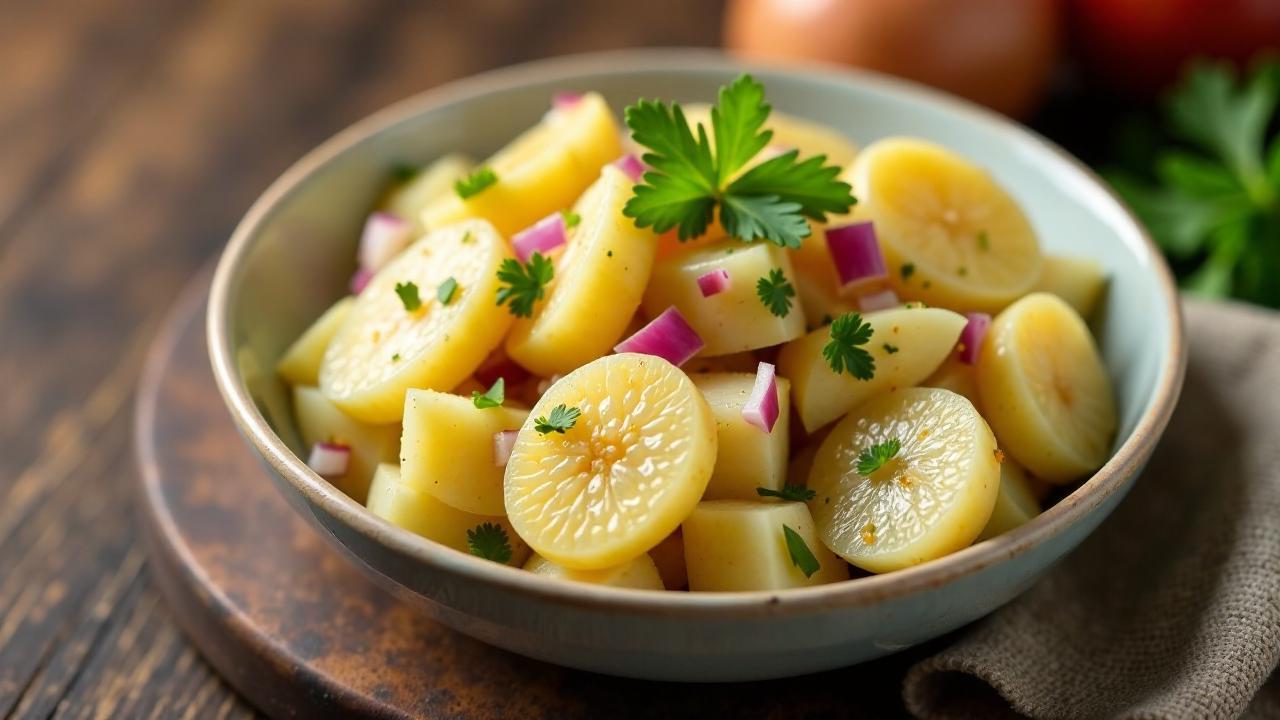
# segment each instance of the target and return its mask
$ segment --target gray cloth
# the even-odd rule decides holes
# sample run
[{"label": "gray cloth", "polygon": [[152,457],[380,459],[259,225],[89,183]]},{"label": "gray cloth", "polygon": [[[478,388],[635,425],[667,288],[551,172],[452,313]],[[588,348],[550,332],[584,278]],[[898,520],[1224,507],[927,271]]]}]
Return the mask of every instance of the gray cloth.
[{"label": "gray cloth", "polygon": [[1280,314],[1236,305],[1186,301],[1190,359],[1183,397],[1152,461],[1127,498],[1091,537],[1028,593],[962,633],[949,646],[916,663],[906,675],[903,690],[907,709],[923,718],[1017,717],[1050,718],[1280,718],[1280,680],[1267,681],[1280,660]]}]

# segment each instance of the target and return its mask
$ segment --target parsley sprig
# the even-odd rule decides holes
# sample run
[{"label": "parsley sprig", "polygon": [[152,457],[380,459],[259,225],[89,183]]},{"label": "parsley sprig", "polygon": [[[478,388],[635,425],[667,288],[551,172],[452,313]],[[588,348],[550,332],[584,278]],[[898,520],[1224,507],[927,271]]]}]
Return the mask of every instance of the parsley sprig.
[{"label": "parsley sprig", "polygon": [[552,409],[548,416],[541,416],[535,419],[534,429],[540,434],[545,435],[553,432],[563,434],[574,426],[581,415],[580,409],[560,404]]},{"label": "parsley sprig", "polygon": [[442,305],[447,306],[452,302],[458,288],[458,282],[454,277],[450,276],[437,287],[437,299]]},{"label": "parsley sprig", "polygon": [[874,444],[862,450],[858,457],[856,467],[858,473],[864,476],[869,476],[881,468],[891,459],[897,455],[901,448],[901,444],[898,438],[892,438],[884,442]]},{"label": "parsley sprig", "polygon": [[875,360],[863,346],[868,343],[874,332],[873,328],[856,312],[844,313],[834,320],[830,326],[830,340],[824,347],[822,353],[834,373],[839,374],[846,371],[858,380],[870,380],[875,374]]},{"label": "parsley sprig", "polygon": [[470,553],[482,558],[505,564],[511,560],[513,553],[507,533],[501,526],[494,523],[484,523],[471,530],[467,530],[467,540]]},{"label": "parsley sprig", "polygon": [[775,490],[770,488],[760,487],[756,487],[756,493],[762,497],[774,497],[790,501],[806,502],[811,499],[816,495],[815,491],[800,485],[787,484],[780,490]]},{"label": "parsley sprig", "polygon": [[525,265],[513,258],[504,259],[496,275],[501,283],[497,293],[497,303],[500,306],[506,303],[511,313],[518,317],[532,317],[534,303],[544,296],[546,287],[554,277],[554,267],[550,259],[535,251]]},{"label": "parsley sprig", "polygon": [[504,377],[498,377],[487,391],[483,393],[479,391],[472,391],[471,396],[474,406],[478,409],[487,409],[501,406],[505,400],[505,381]]},{"label": "parsley sprig", "polygon": [[783,524],[783,531],[786,544],[792,563],[803,572],[806,578],[810,577],[820,569],[820,564],[802,537],[788,525]]},{"label": "parsley sprig", "polygon": [[795,296],[796,292],[792,284],[788,281],[780,268],[773,268],[766,277],[758,278],[756,287],[757,295],[770,313],[778,317],[785,317],[789,314],[792,304],[791,298]]},{"label": "parsley sprig", "polygon": [[763,238],[780,246],[795,248],[812,232],[808,220],[824,221],[828,213],[846,213],[855,202],[849,185],[837,179],[839,167],[827,165],[823,154],[800,161],[796,150],[790,150],[736,175],[772,139],[772,131],[763,128],[772,108],[765,101],[763,85],[746,73],[719,91],[718,102],[711,110],[711,139],[700,123],[695,136],[679,104],[642,100],[625,109],[625,119],[635,141],[649,150],[642,159],[650,167],[623,210],[640,228],[651,227],[660,234],[676,227],[681,241],[703,235],[719,207],[721,223],[729,234],[746,242]]},{"label": "parsley sprig", "polygon": [[455,191],[459,197],[465,200],[476,195],[496,183],[498,179],[497,175],[491,168],[483,166],[476,169],[465,177],[458,179],[454,184]]},{"label": "parsley sprig", "polygon": [[419,309],[422,305],[418,286],[413,281],[407,281],[402,283],[398,282],[394,287],[395,292],[401,301],[406,311],[413,312]]}]

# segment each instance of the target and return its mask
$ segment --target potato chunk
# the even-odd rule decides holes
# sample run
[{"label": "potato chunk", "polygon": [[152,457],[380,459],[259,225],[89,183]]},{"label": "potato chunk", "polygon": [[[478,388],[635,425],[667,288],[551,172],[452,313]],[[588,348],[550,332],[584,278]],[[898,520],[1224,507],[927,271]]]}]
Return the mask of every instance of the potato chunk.
[{"label": "potato chunk", "polygon": [[624,588],[663,590],[664,586],[654,561],[647,555],[643,554],[622,565],[600,570],[574,570],[553,563],[535,554],[529,559],[523,568],[534,574],[574,581]]},{"label": "potato chunk", "polygon": [[[779,268],[791,284],[795,283],[790,260],[785,250],[766,242],[745,244],[737,240],[729,239],[707,245],[656,263],[642,304],[648,317],[654,317],[674,305],[706,343],[701,356],[725,355],[779,344],[798,337],[804,333],[804,314],[797,298],[784,318],[773,315],[757,294],[757,282]],[[730,278],[730,289],[710,297],[703,297],[696,281],[699,276],[717,269],[726,269]]]},{"label": "potato chunk", "polygon": [[401,447],[402,482],[413,489],[427,493],[452,506],[470,513],[495,516],[504,515],[503,483],[504,467],[495,464],[493,441],[496,433],[507,430],[519,430],[529,412],[503,407],[478,409],[470,398],[429,390],[409,390],[406,396]]},{"label": "potato chunk", "polygon": [[649,555],[657,568],[666,590],[685,590],[688,586],[688,579],[684,553],[684,547],[682,534],[679,529],[670,535],[649,551]]},{"label": "potato chunk", "polygon": [[1020,526],[1040,514],[1041,508],[1025,470],[1014,461],[1006,457],[1002,462],[1000,469],[1000,483],[995,505],[990,518],[978,539],[983,540],[1002,534]]},{"label": "potato chunk", "polygon": [[353,296],[346,296],[335,303],[318,318],[294,341],[281,357],[276,366],[277,372],[284,380],[293,385],[317,385],[320,367],[326,349],[348,315],[354,300]]},{"label": "potato chunk", "polygon": [[[682,526],[690,591],[770,590],[830,583],[848,578],[848,565],[820,542],[808,509],[802,502],[771,503],[724,500],[701,502]],[[784,525],[796,532],[820,564],[820,568],[808,578],[793,561],[785,537]]]},{"label": "potato chunk", "polygon": [[505,532],[512,550],[512,558],[505,564],[520,567],[529,555],[529,548],[513,530],[506,518],[468,513],[441,502],[430,495],[413,489],[401,481],[400,467],[385,463],[379,465],[370,486],[367,506],[370,511],[389,522],[421,536],[465,553],[470,553],[467,533],[487,523],[496,524]]},{"label": "potato chunk", "polygon": [[703,496],[705,500],[735,499],[758,500],[757,487],[781,489],[785,481],[789,445],[790,383],[784,378],[777,378],[779,398],[779,417],[772,431],[768,433],[743,419],[742,409],[754,385],[755,375],[744,373],[706,373],[691,376],[694,383],[702,393],[712,411],[718,433],[718,451],[713,473]]},{"label": "potato chunk", "polygon": [[454,183],[468,174],[473,169],[474,163],[470,158],[457,154],[449,154],[438,159],[392,190],[385,199],[382,205],[383,209],[414,225],[417,232],[422,232],[423,228],[421,222],[420,214],[425,207],[445,196],[454,192]]},{"label": "potato chunk", "polygon": [[399,447],[400,428],[398,424],[376,425],[362,423],[347,415],[325,397],[317,387],[299,385],[293,388],[294,413],[301,437],[308,449],[317,442],[333,442],[348,446],[351,451],[347,474],[339,478],[332,479],[333,484],[357,502],[364,503],[370,482],[378,463],[395,461]]},{"label": "potato chunk", "polygon": [[1052,255],[1045,255],[1040,277],[1034,289],[1055,294],[1067,302],[1086,320],[1090,318],[1106,288],[1107,277],[1101,264],[1095,260],[1091,259]]}]

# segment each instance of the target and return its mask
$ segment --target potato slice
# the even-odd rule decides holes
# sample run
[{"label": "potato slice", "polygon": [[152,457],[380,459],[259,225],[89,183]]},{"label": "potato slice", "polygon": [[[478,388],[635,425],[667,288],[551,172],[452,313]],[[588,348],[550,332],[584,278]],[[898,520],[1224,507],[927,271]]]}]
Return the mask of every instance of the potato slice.
[{"label": "potato slice", "polygon": [[448,154],[436,160],[405,182],[392,189],[381,204],[383,209],[414,225],[417,232],[421,233],[424,229],[421,223],[421,213],[428,205],[454,192],[454,183],[472,171],[475,162],[461,154]]},{"label": "potato slice", "polygon": [[580,219],[556,265],[555,275],[544,302],[535,308],[534,317],[517,319],[505,344],[506,353],[522,366],[542,376],[566,373],[607,353],[622,339],[629,322],[639,307],[653,263],[656,245],[654,233],[636,227],[634,222],[622,214],[623,207],[632,194],[633,181],[615,167],[607,166],[575,207]]},{"label": "potato slice", "polygon": [[506,564],[517,567],[522,566],[531,551],[513,530],[506,518],[468,513],[446,504],[401,482],[400,468],[392,464],[380,464],[370,486],[367,506],[370,511],[391,523],[423,537],[465,553],[470,553],[468,531],[476,532],[484,523],[498,525],[506,533],[513,555]]},{"label": "potato slice", "polygon": [[[653,318],[674,305],[706,344],[700,356],[725,355],[779,344],[800,336],[804,331],[804,310],[795,301],[785,317],[774,316],[757,295],[757,282],[779,268],[791,284],[796,282],[786,250],[765,241],[749,244],[730,239],[705,245],[656,264],[643,300],[644,312]],[[710,297],[702,297],[696,278],[717,268],[729,272],[731,286],[728,290]]]},{"label": "potato slice", "polygon": [[524,564],[524,569],[534,574],[567,580],[623,588],[658,590],[664,590],[663,581],[653,560],[647,555],[641,555],[622,565],[599,570],[575,570],[558,565],[535,554]]},{"label": "potato slice", "polygon": [[685,590],[688,586],[688,579],[684,553],[683,539],[680,530],[676,530],[648,552],[655,565],[667,590]]},{"label": "potato slice", "polygon": [[357,502],[364,502],[375,470],[379,463],[395,461],[399,450],[400,428],[398,424],[372,425],[360,422],[345,414],[315,387],[298,385],[292,388],[294,411],[300,435],[308,450],[317,442],[333,442],[349,446],[351,453],[347,473],[342,477],[330,480],[333,484]]},{"label": "potato slice", "polygon": [[830,327],[822,327],[784,346],[778,358],[778,373],[792,381],[792,399],[806,431],[813,432],[843,415],[871,396],[886,391],[891,392],[916,385],[929,376],[951,353],[967,321],[964,317],[951,311],[933,308],[901,308],[867,314],[864,318],[874,331],[865,348],[875,361],[875,374],[870,380],[859,380],[846,371],[840,374],[833,372],[822,351],[830,340]]},{"label": "potato slice", "polygon": [[569,207],[598,176],[601,167],[622,155],[619,129],[610,108],[598,93],[589,93],[571,108],[550,111],[539,123],[481,165],[493,170],[498,179],[493,185],[465,200],[452,192],[428,206],[421,214],[421,223],[428,229],[440,228],[466,218],[482,218],[492,223],[503,235],[510,236],[551,213]]},{"label": "potato slice", "polygon": [[952,352],[937,370],[919,384],[922,386],[946,389],[963,396],[981,411],[982,407],[978,386],[976,366],[962,362],[958,352]]},{"label": "potato slice", "polygon": [[[487,222],[470,220],[433,233],[408,248],[377,273],[357,299],[348,317],[327,350],[320,370],[320,385],[327,397],[352,416],[370,423],[398,422],[403,414],[405,392],[412,387],[447,391],[461,384],[500,343],[513,317],[494,302],[499,285],[496,274],[502,260],[512,255],[506,243]],[[398,283],[416,283],[422,307],[409,312],[395,289]],[[437,298],[437,289],[450,278],[458,284],[447,306]]]},{"label": "potato slice", "polygon": [[1052,293],[1066,301],[1086,320],[1091,317],[1106,288],[1107,278],[1105,271],[1100,263],[1093,259],[1051,255],[1046,255],[1039,279],[1035,286],[1036,290]]},{"label": "potato slice", "polygon": [[403,483],[466,512],[492,516],[505,515],[503,492],[504,467],[496,465],[494,455],[494,435],[500,431],[520,429],[527,415],[527,410],[499,407],[478,409],[470,398],[436,391],[412,389],[407,392],[401,444],[401,470]]},{"label": "potato slice", "polygon": [[320,367],[327,347],[345,320],[354,302],[354,298],[349,295],[339,300],[314,321],[290,346],[281,357],[276,366],[277,372],[284,380],[294,385],[317,385]]},{"label": "potato slice", "polygon": [[1005,458],[1001,464],[999,489],[991,517],[979,536],[979,540],[989,539],[1009,531],[1024,524],[1040,514],[1041,509],[1025,471],[1013,459]]},{"label": "potato slice", "polygon": [[707,373],[690,376],[710,407],[717,429],[718,452],[712,476],[703,495],[704,500],[734,499],[758,500],[757,487],[780,490],[785,482],[789,446],[790,384],[785,378],[777,378],[779,397],[779,417],[772,431],[768,433],[746,421],[742,414],[743,407],[753,388],[756,374],[738,373]]},{"label": "potato slice", "polygon": [[[809,510],[803,503],[793,502],[772,503],[723,500],[701,502],[685,521],[682,527],[690,591],[772,590],[816,585],[848,579],[848,566],[819,541]],[[808,578],[793,560],[786,541],[784,524],[798,534],[821,566]]]}]

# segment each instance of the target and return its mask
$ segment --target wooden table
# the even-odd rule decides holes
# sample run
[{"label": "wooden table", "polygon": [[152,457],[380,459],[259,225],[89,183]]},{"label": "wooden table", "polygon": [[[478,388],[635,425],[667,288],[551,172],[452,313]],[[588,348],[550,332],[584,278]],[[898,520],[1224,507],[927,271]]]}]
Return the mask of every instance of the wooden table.
[{"label": "wooden table", "polygon": [[131,445],[131,401],[144,352],[159,321],[186,281],[217,251],[254,197],[300,153],[342,127],[395,99],[480,70],[541,56],[631,45],[708,45],[717,42],[720,3],[700,0],[646,0],[640,3],[486,0],[447,3],[386,0],[225,0],[204,3],[158,0],[0,0],[0,717],[244,717],[254,712],[217,678],[180,634],[152,585],[132,517],[134,474]]}]

